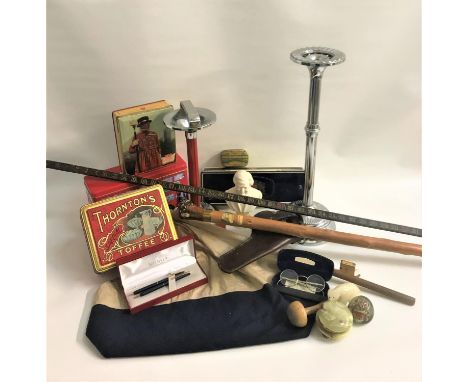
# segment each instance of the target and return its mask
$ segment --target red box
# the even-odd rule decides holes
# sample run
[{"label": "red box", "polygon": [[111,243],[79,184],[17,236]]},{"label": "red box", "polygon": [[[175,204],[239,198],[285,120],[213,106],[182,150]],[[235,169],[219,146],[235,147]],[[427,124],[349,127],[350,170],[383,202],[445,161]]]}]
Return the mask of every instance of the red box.
[{"label": "red box", "polygon": [[[206,275],[196,260],[193,238],[189,236],[185,236],[176,240],[170,240],[155,247],[143,249],[138,252],[123,256],[116,260],[119,270],[124,291],[131,313],[134,314],[195,288],[208,283]],[[158,283],[167,280],[166,284],[151,291],[143,296],[135,294],[151,285]],[[179,282],[174,276],[178,273],[188,273],[188,277],[180,278]]]},{"label": "red box", "polygon": [[[134,184],[98,178],[90,176],[85,176],[84,181],[89,201],[94,202],[131,191],[140,187],[142,187]],[[188,175],[186,162],[177,153],[175,162],[165,165],[144,173],[136,174],[149,179],[160,180],[188,185]],[[173,191],[165,191],[166,198],[169,205],[177,206],[177,192]],[[120,165],[106,170],[117,173],[122,173]]]}]

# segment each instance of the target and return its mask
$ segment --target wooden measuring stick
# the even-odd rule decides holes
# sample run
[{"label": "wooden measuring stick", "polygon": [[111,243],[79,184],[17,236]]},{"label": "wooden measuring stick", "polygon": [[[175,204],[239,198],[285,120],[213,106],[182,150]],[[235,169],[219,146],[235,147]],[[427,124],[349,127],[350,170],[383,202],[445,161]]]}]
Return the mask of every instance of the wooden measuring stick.
[{"label": "wooden measuring stick", "polygon": [[183,218],[190,218],[207,221],[219,224],[225,224],[278,233],[306,239],[312,239],[359,247],[375,249],[398,253],[407,255],[422,256],[422,246],[418,244],[360,235],[318,228],[310,226],[260,218],[247,215],[238,215],[230,212],[214,211],[209,211],[193,205],[187,205],[184,209]]}]

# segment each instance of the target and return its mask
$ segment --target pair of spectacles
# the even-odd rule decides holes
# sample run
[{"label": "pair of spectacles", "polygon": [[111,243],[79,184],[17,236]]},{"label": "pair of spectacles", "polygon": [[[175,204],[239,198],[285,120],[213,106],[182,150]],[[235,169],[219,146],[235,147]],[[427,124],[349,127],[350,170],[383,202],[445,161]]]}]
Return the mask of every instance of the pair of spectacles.
[{"label": "pair of spectacles", "polygon": [[297,272],[291,269],[286,269],[281,272],[280,277],[278,281],[278,285],[303,291],[311,293],[318,293],[323,291],[325,287],[326,283],[324,279],[320,276],[316,274],[313,274],[309,276],[298,275]]}]

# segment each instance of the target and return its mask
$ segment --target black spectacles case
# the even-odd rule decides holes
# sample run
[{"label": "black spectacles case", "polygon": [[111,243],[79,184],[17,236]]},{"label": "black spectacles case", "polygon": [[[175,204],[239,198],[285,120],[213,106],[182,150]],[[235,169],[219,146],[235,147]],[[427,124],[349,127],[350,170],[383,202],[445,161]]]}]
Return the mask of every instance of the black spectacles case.
[{"label": "black spectacles case", "polygon": [[[318,303],[327,299],[329,287],[328,282],[333,275],[334,265],[333,261],[327,258],[311,252],[291,249],[284,249],[279,252],[278,257],[277,264],[280,271],[273,277],[272,282],[273,286],[280,292],[287,295],[307,300]],[[321,276],[325,281],[325,288],[320,292],[314,293],[287,287],[279,283],[281,272],[286,269],[292,269],[300,276],[307,277],[313,274]]]}]

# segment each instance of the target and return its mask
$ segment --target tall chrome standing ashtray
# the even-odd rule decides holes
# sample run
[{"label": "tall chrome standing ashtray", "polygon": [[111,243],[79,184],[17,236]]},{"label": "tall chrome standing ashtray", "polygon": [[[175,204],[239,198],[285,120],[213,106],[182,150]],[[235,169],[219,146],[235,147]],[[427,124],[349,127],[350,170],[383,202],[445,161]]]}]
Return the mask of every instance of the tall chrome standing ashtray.
[{"label": "tall chrome standing ashtray", "polygon": [[[321,82],[325,69],[329,66],[340,64],[345,61],[345,54],[340,51],[333,49],[321,47],[308,47],[295,50],[290,54],[291,61],[308,67],[310,75],[310,83],[308,113],[308,119],[305,127],[306,137],[305,170],[304,194],[303,200],[296,203],[309,208],[329,211],[321,204],[313,200],[317,140],[320,127],[318,122],[320,99]],[[335,223],[332,221],[307,216],[303,216],[303,224],[335,230]]]}]

